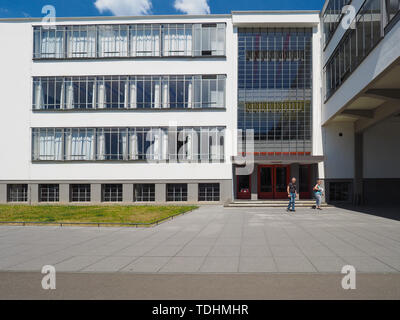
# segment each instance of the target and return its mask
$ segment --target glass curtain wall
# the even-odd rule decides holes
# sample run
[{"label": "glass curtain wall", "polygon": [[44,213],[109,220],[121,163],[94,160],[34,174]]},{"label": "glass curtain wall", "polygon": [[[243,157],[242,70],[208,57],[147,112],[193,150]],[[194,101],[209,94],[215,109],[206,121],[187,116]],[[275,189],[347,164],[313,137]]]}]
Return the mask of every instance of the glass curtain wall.
[{"label": "glass curtain wall", "polygon": [[239,30],[239,52],[238,127],[243,133],[243,139],[239,143],[239,150],[245,151],[245,130],[254,130],[254,149],[256,153],[267,154],[291,153],[302,154],[310,154],[312,146],[312,29],[281,29],[273,28],[269,29],[245,28]]}]

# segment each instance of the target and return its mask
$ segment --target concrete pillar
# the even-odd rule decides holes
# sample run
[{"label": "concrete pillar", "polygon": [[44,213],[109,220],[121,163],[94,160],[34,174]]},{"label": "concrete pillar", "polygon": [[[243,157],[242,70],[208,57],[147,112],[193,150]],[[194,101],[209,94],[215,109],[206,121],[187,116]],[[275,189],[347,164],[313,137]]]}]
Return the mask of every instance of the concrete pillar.
[{"label": "concrete pillar", "polygon": [[[300,193],[300,165],[297,163],[295,163],[290,166],[290,182],[293,177],[297,179],[297,188],[299,195]],[[299,199],[299,196],[298,197]]]},{"label": "concrete pillar", "polygon": [[30,204],[38,204],[39,202],[39,184],[31,184],[28,186],[29,194],[29,200]]},{"label": "concrete pillar", "polygon": [[354,193],[353,203],[356,205],[361,205],[363,202],[363,133],[355,133],[354,162],[354,175],[355,173],[354,182]]},{"label": "concrete pillar", "polygon": [[91,202],[94,203],[101,203],[101,184],[91,184]]},{"label": "concrete pillar", "polygon": [[158,203],[166,203],[166,184],[158,183],[160,184],[155,184],[155,202]]},{"label": "concrete pillar", "polygon": [[258,199],[258,165],[254,164],[254,170],[251,176],[251,200],[253,201],[257,201]]},{"label": "concrete pillar", "polygon": [[7,184],[0,184],[0,203],[6,203],[7,201]]},{"label": "concrete pillar", "polygon": [[134,185],[132,184],[123,184],[123,203],[130,203],[134,202],[134,197],[133,190]]},{"label": "concrete pillar", "polygon": [[69,203],[70,199],[69,184],[59,184],[59,202],[62,203]]},{"label": "concrete pillar", "polygon": [[220,184],[220,202],[223,203],[229,203],[233,201],[232,196],[233,184],[231,180],[222,180]]},{"label": "concrete pillar", "polygon": [[188,202],[194,203],[198,202],[198,193],[199,187],[197,183],[191,183],[193,184],[188,184]]}]

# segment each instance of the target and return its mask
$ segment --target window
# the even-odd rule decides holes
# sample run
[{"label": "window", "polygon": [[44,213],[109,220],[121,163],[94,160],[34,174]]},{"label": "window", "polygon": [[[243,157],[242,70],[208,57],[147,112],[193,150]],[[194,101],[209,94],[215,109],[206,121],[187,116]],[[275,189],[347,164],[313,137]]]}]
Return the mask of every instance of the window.
[{"label": "window", "polygon": [[168,76],[129,76],[65,77],[33,77],[33,110],[72,110],[121,109],[125,110],[132,109],[182,109],[225,108],[226,75],[185,75],[179,76],[172,75]]},{"label": "window", "polygon": [[111,58],[125,57],[196,56],[225,56],[226,23],[222,23],[212,24],[144,24],[122,25],[113,24],[109,25],[88,25],[58,26],[54,29],[46,29],[42,27],[34,27],[34,59],[54,59]]},{"label": "window", "polygon": [[64,149],[63,129],[49,128],[43,128],[39,129],[33,129],[33,160],[50,161],[60,161],[64,159],[63,151]]},{"label": "window", "polygon": [[123,196],[122,192],[123,188],[122,184],[105,184],[103,185],[102,186],[102,202],[122,202],[123,200]]},{"label": "window", "polygon": [[119,128],[106,128],[102,129],[97,129],[97,160],[126,160],[128,156],[127,149],[127,140],[128,134],[127,129]]},{"label": "window", "polygon": [[39,202],[58,202],[59,200],[59,185],[57,184],[40,184],[39,187]]},{"label": "window", "polygon": [[167,187],[167,201],[170,202],[183,202],[187,201],[188,197],[188,188],[187,184],[168,184]]},{"label": "window", "polygon": [[160,51],[161,45],[161,36],[160,38],[161,30],[161,25],[153,24],[148,24],[146,25],[130,25],[130,34],[131,36],[130,41],[131,49],[130,56],[133,57],[158,56],[162,55]]},{"label": "window", "polygon": [[39,27],[34,27],[34,58],[51,59],[57,59],[64,58],[65,54],[65,49],[64,42],[65,44],[66,31],[64,27],[60,27],[56,29],[47,29]]},{"label": "window", "polygon": [[134,198],[136,202],[154,202],[155,200],[155,184],[136,184],[134,188]]},{"label": "window", "polygon": [[220,184],[216,183],[217,184],[199,184],[199,195],[198,197],[199,201],[216,202],[220,201]]},{"label": "window", "polygon": [[110,25],[106,26],[98,26],[99,38],[99,57],[124,57],[128,56],[128,25]]},{"label": "window", "polygon": [[74,184],[70,185],[70,201],[73,202],[90,202],[91,200],[91,188],[90,184]]},{"label": "window", "polygon": [[352,183],[350,182],[329,182],[329,200],[332,201],[343,202],[347,202],[351,201],[351,193]]},{"label": "window", "polygon": [[165,25],[163,28],[163,56],[192,56],[192,25],[188,24],[174,24],[172,25]]},{"label": "window", "polygon": [[11,184],[7,185],[7,201],[10,202],[27,202],[28,200],[28,185],[26,184]]},{"label": "window", "polygon": [[84,161],[85,160],[95,160],[95,136],[94,129],[89,129],[81,128],[83,129],[76,128],[74,129],[65,129],[65,159],[73,161],[78,160]]},{"label": "window", "polygon": [[193,33],[194,41],[193,40],[194,51],[193,49],[194,56],[214,56],[225,55],[225,32],[226,24],[195,24],[193,27]]},{"label": "window", "polygon": [[91,58],[96,57],[96,26],[77,26],[71,26],[66,28],[67,32],[67,58]]}]

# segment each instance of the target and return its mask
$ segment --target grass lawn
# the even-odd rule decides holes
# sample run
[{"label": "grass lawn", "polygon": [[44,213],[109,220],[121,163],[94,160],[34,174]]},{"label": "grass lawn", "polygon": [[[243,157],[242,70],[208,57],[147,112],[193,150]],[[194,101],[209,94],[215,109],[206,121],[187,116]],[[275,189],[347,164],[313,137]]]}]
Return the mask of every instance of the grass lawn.
[{"label": "grass lawn", "polygon": [[17,205],[0,205],[0,221],[5,222],[34,222],[57,223],[105,223],[152,224],[157,221],[188,212],[198,208],[195,206],[105,206],[65,206],[59,205],[39,206]]}]

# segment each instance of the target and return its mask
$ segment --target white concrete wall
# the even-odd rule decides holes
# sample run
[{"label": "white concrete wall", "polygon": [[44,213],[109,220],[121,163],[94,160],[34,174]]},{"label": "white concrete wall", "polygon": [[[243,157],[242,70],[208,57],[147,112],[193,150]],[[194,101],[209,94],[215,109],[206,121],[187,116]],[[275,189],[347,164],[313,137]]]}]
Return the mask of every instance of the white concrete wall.
[{"label": "white concrete wall", "polygon": [[373,178],[400,178],[400,117],[388,119],[370,128],[364,132],[364,178],[370,179]]},{"label": "white concrete wall", "polygon": [[[323,127],[323,138],[325,161],[324,160],[325,176],[326,179],[354,179],[354,126],[352,122],[344,122],[342,123],[336,123]],[[342,138],[340,135],[342,133]]]},{"label": "white concrete wall", "polygon": [[32,51],[32,28],[30,24],[26,23],[0,23],[0,32],[2,44],[2,48],[0,51],[0,108],[1,112],[0,119],[0,180],[10,178],[17,179],[30,179],[30,174],[31,156],[30,152],[31,148],[31,142],[30,123],[32,103],[31,94]]},{"label": "white concrete wall", "polygon": [[285,27],[289,25],[293,26],[305,27],[305,26],[309,27],[313,25],[318,25],[320,21],[318,11],[289,11],[291,12],[279,11],[233,11],[232,16],[233,24],[236,26],[252,26],[256,25],[259,27],[267,24],[272,27],[274,26]]},{"label": "white concrete wall", "polygon": [[313,131],[313,150],[312,154],[316,156],[323,155],[322,140],[322,130],[321,126],[322,108],[322,94],[321,96],[322,89],[321,54],[321,36],[322,38],[321,30],[322,32],[321,25],[320,25],[313,28],[313,48],[312,50],[313,56],[312,60],[313,62],[313,121],[312,125]]},{"label": "white concrete wall", "polygon": [[[0,77],[0,102],[1,106],[0,127],[0,180],[43,180],[100,179],[104,180],[135,179],[232,179],[231,163],[219,164],[150,164],[128,163],[87,163],[43,164],[31,163],[31,127],[119,127],[168,126],[172,120],[179,126],[223,126],[232,131],[237,127],[236,115],[237,111],[237,69],[232,67],[236,64],[237,50],[236,38],[233,37],[233,27],[230,19],[222,17],[183,18],[162,19],[162,23],[190,23],[227,22],[226,58],[200,58],[103,60],[91,61],[86,60],[76,61],[32,61],[33,43],[32,22],[0,21],[0,32],[4,45],[0,51],[1,70]],[[174,74],[227,74],[226,111],[211,112],[207,111],[179,112],[136,112],[132,111],[111,113],[110,112],[40,113],[32,113],[32,76],[120,75],[161,75]],[[142,23],[161,22],[156,18],[143,17],[130,20],[57,21],[61,24]],[[233,144],[232,139],[227,138],[225,147],[227,159],[231,155]]]}]

